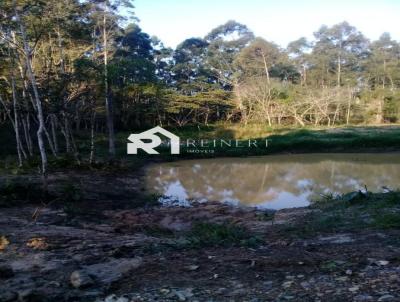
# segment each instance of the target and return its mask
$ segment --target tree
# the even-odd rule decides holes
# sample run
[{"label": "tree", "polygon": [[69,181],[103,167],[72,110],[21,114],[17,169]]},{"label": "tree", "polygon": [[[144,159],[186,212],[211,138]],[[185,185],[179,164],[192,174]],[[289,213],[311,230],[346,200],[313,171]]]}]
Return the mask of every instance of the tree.
[{"label": "tree", "polygon": [[369,78],[373,87],[380,85],[384,90],[389,83],[392,90],[395,88],[395,83],[400,77],[399,68],[400,48],[400,44],[392,39],[389,33],[383,33],[379,39],[371,44],[371,50],[370,55],[366,64],[367,66],[367,70],[369,73]]},{"label": "tree", "polygon": [[[346,22],[342,22],[331,27],[323,26],[316,32],[314,34],[316,41],[312,54],[315,59],[314,64],[318,64],[322,66],[327,74],[332,73],[336,74],[336,86],[340,87],[343,84],[355,83],[356,77],[354,76],[355,72],[360,71],[361,62],[365,57],[368,47],[368,41],[357,29]],[[325,79],[329,81],[329,76]]]},{"label": "tree", "polygon": [[207,59],[207,63],[210,69],[214,74],[221,86],[226,89],[230,89],[234,86],[235,82],[234,76],[236,73],[235,67],[233,63],[237,54],[251,42],[254,38],[254,34],[247,26],[232,20],[224,24],[219,26],[211,31],[204,39],[209,43]]},{"label": "tree", "polygon": [[235,60],[235,63],[239,68],[240,77],[259,76],[266,76],[267,84],[270,85],[271,69],[273,67],[287,59],[285,55],[279,48],[276,44],[267,41],[261,38],[256,38],[251,44],[243,49],[238,55]]},{"label": "tree", "polygon": [[118,14],[118,10],[123,6],[129,10],[133,8],[133,6],[130,0],[92,0],[93,8],[92,17],[95,23],[95,34],[99,39],[100,44],[98,45],[102,53],[104,69],[104,93],[109,145],[109,154],[112,159],[115,155],[115,142],[114,119],[114,106],[111,92],[109,74],[109,57],[113,55],[114,51],[113,47],[115,44],[116,34],[119,30],[119,23],[123,18]]},{"label": "tree", "polygon": [[287,49],[288,53],[301,75],[301,85],[307,86],[307,70],[310,66],[309,59],[309,53],[312,48],[312,44],[303,37],[295,41],[289,43]]}]

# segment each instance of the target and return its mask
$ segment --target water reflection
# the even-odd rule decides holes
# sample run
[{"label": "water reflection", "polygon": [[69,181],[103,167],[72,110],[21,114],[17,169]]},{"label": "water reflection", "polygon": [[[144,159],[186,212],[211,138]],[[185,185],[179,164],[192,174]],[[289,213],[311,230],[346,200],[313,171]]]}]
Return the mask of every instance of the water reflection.
[{"label": "water reflection", "polygon": [[345,193],[366,187],[371,191],[381,191],[381,186],[386,186],[392,189],[400,188],[400,154],[308,154],[306,155],[286,155],[244,158],[222,158],[203,160],[183,161],[158,165],[150,167],[147,172],[147,187],[149,191],[168,196],[184,201],[191,199],[202,201],[218,201],[265,208],[276,209],[305,206],[322,194],[335,193]]}]

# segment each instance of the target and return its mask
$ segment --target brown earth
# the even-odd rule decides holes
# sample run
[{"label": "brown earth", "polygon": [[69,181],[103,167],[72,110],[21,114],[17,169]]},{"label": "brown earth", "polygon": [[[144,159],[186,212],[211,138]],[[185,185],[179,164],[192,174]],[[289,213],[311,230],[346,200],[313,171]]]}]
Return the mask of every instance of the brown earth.
[{"label": "brown earth", "polygon": [[[42,206],[36,219],[31,218],[40,206],[33,204],[26,204],[16,207],[0,208],[0,301],[198,301],[400,301],[400,232],[396,230],[383,232],[367,230],[339,233],[316,233],[303,237],[285,231],[285,226],[300,226],[310,208],[277,211],[274,215],[253,209],[236,208],[216,203],[196,204],[191,207],[162,207],[153,204],[136,207],[143,200],[143,188],[139,177],[130,175],[120,176],[83,173],[69,175],[55,174],[50,181],[50,187],[65,179],[80,183],[85,192],[83,200],[74,205],[75,209],[64,208],[61,201]],[[257,244],[250,245],[233,242],[223,245],[214,244],[201,246],[188,244],[188,235],[196,223],[220,224],[240,227],[246,230],[246,239],[257,238]]]}]

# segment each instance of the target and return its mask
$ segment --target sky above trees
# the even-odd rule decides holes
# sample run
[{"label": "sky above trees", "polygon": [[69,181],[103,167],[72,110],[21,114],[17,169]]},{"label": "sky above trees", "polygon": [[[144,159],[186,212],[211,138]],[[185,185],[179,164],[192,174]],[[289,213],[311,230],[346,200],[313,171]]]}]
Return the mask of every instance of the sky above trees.
[{"label": "sky above trees", "polygon": [[400,41],[400,30],[394,30],[400,28],[400,0],[394,0],[323,0],[283,0],[279,1],[273,0],[204,0],[200,1],[194,0],[138,0],[134,1],[135,11],[140,20],[140,25],[145,32],[159,37],[167,46],[174,47],[188,37],[204,37],[211,29],[232,19],[247,25],[256,35],[285,47],[289,42],[304,36],[310,39],[323,23],[330,26],[345,20],[356,27],[369,39],[376,40],[384,32],[390,32],[393,39]]}]

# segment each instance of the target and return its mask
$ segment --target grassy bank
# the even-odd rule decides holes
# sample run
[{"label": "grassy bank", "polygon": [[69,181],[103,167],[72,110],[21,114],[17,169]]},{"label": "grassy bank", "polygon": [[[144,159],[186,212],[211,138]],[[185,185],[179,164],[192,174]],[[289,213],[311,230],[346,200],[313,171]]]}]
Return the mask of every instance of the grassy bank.
[{"label": "grassy bank", "polygon": [[330,233],[356,232],[366,230],[381,230],[400,229],[400,191],[390,191],[384,193],[362,192],[352,192],[339,196],[328,196],[316,202],[310,206],[311,212],[304,217],[301,222],[289,227],[285,227],[284,231],[292,235],[303,237],[312,237],[317,234]]},{"label": "grassy bank", "polygon": [[[250,125],[246,126],[230,125],[213,125],[205,127],[188,127],[167,129],[180,137],[184,143],[187,139],[196,140],[196,148],[182,146],[180,155],[170,155],[167,145],[159,148],[160,155],[148,155],[143,153],[138,155],[126,155],[127,137],[131,134],[127,132],[121,132],[117,134],[116,148],[117,152],[117,161],[108,162],[107,136],[103,135],[97,135],[95,152],[96,163],[91,165],[87,164],[90,148],[88,133],[80,133],[75,136],[82,161],[79,166],[72,155],[63,155],[58,158],[49,157],[50,170],[76,169],[91,169],[110,170],[137,169],[150,161],[167,161],[183,159],[218,157],[256,156],[283,153],[339,152],[391,152],[400,150],[400,126],[341,127],[333,128],[273,128],[263,125]],[[16,160],[15,151],[11,145],[1,151],[0,169],[16,174],[26,171],[31,172],[39,166],[40,158],[33,158],[26,162],[22,169],[16,166]],[[213,139],[230,141],[232,146],[221,145],[219,140],[214,148]],[[200,147],[200,139],[209,141],[208,146]],[[249,139],[257,142],[257,146],[248,147]],[[236,139],[242,147],[235,147]],[[269,143],[266,148],[266,139]]]}]

